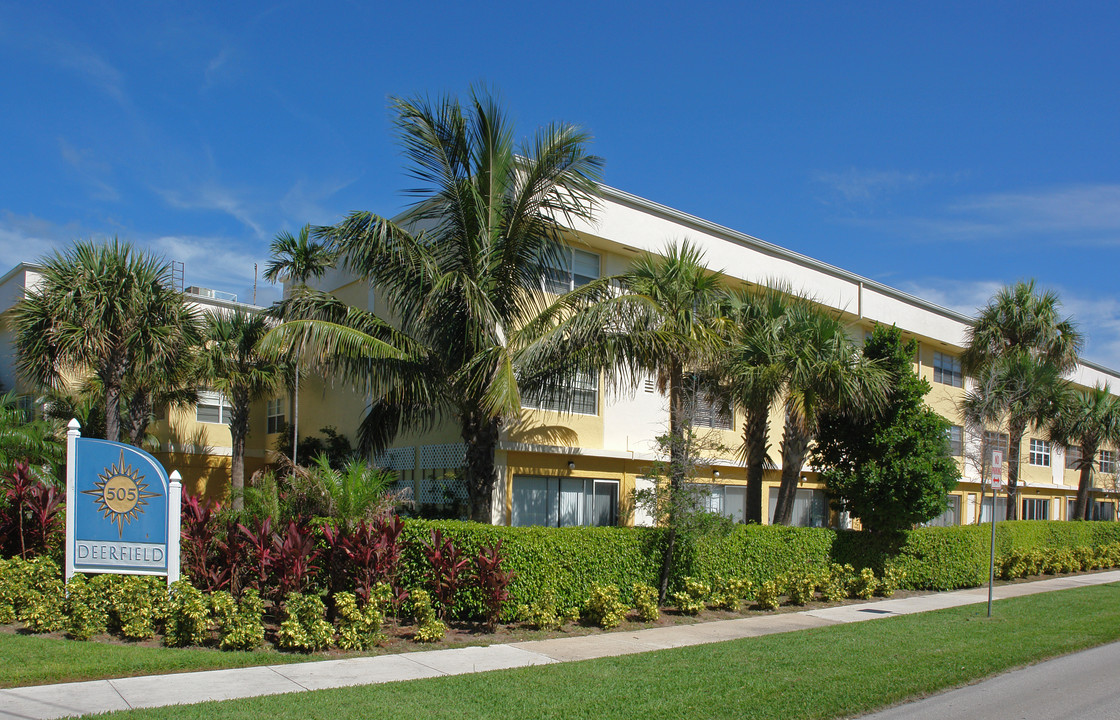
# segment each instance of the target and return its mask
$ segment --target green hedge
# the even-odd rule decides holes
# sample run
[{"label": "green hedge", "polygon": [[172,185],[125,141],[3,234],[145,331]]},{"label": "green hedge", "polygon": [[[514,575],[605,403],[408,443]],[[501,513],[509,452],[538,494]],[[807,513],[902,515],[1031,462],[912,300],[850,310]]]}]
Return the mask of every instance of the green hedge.
[{"label": "green hedge", "polygon": [[[716,577],[749,579],[758,585],[792,570],[849,562],[858,569],[869,567],[881,575],[888,568],[903,572],[902,589],[947,590],[984,585],[988,576],[990,526],[928,527],[887,536],[819,528],[737,525],[729,532],[706,535],[682,544],[681,553],[672,574],[671,587],[679,589],[685,576],[709,583]],[[553,593],[559,607],[582,606],[590,596],[592,584],[618,586],[624,602],[630,602],[633,583],[657,585],[665,538],[664,530],[653,528],[558,528],[490,526],[464,522],[409,520],[406,525],[401,579],[406,586],[425,586],[428,569],[420,544],[437,527],[473,558],[479,547],[501,540],[506,569],[515,572],[506,614],[518,605],[535,603],[546,593]],[[997,559],[1019,549],[1095,548],[1120,540],[1120,523],[1096,522],[1017,521],[997,523]],[[466,592],[456,603],[455,614],[461,617],[483,615],[480,597]]]},{"label": "green hedge", "polygon": [[824,568],[829,564],[836,533],[831,529],[751,525],[736,525],[730,533],[713,533],[699,538],[682,552],[682,560],[673,574],[672,586],[677,587],[683,577],[690,576],[710,584],[715,577],[748,579],[758,585],[765,581],[774,579],[791,569],[812,566]]},{"label": "green hedge", "polygon": [[[469,522],[408,520],[402,538],[405,547],[402,556],[401,579],[405,586],[426,586],[429,567],[420,542],[429,540],[432,529],[438,528],[473,560],[480,547],[502,540],[503,568],[517,574],[509,587],[508,613],[519,604],[534,604],[546,593],[553,593],[560,607],[581,606],[590,597],[592,584],[617,585],[627,603],[634,583],[656,584],[660,571],[664,534],[663,530],[648,528],[602,527],[556,528],[487,526]],[[479,617],[485,614],[481,598],[468,592],[456,602],[455,615]]]}]

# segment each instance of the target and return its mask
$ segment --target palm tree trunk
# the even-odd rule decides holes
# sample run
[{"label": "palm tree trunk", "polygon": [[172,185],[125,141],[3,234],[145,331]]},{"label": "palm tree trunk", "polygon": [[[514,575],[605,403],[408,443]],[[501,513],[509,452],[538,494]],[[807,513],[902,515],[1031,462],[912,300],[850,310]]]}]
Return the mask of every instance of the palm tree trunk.
[{"label": "palm tree trunk", "polygon": [[1080,520],[1090,520],[1090,505],[1089,500],[1092,483],[1091,477],[1093,460],[1096,456],[1098,449],[1097,445],[1088,446],[1083,443],[1082,448],[1081,466],[1079,472],[1079,483],[1074,510],[1073,519]]},{"label": "palm tree trunk", "polygon": [[500,429],[500,424],[498,420],[473,413],[464,413],[461,434],[466,446],[465,482],[468,494],[470,517],[471,521],[488,524],[492,524],[491,502],[496,479],[494,456]]},{"label": "palm tree trunk", "polygon": [[129,443],[136,447],[142,447],[145,433],[148,425],[148,421],[152,414],[152,404],[149,392],[138,390],[133,395],[129,402],[129,412],[127,432]]},{"label": "palm tree trunk", "polygon": [[757,408],[747,408],[746,419],[743,426],[743,433],[747,470],[746,506],[745,521],[749,523],[763,523],[763,504],[762,489],[767,438],[769,429],[769,406]]},{"label": "palm tree trunk", "polygon": [[811,438],[804,430],[799,420],[787,411],[781,446],[782,462],[781,479],[773,524],[786,525],[791,524],[793,507],[801,471]]},{"label": "palm tree trunk", "polygon": [[298,356],[297,354],[296,367],[296,372],[294,381],[293,400],[293,436],[292,461],[293,466],[297,464],[298,442],[299,406],[299,373]]},{"label": "palm tree trunk", "polygon": [[120,435],[120,403],[121,389],[119,384],[114,384],[105,386],[105,430],[106,440],[115,442],[119,441]]},{"label": "palm tree trunk", "polygon": [[1017,495],[1020,466],[1022,438],[1025,432],[1025,424],[1018,422],[1011,422],[1009,426],[1009,461],[1007,491],[1008,495],[1006,520],[1016,520],[1018,516]]},{"label": "palm tree trunk", "polygon": [[245,449],[246,438],[248,434],[249,414],[249,403],[248,398],[231,397],[231,421],[230,425],[231,437],[231,493],[233,509],[238,511],[243,510],[245,477],[244,469]]},{"label": "palm tree trunk", "polygon": [[689,460],[689,443],[686,434],[689,429],[686,425],[687,412],[682,364],[678,361],[673,359],[669,365],[669,464],[669,499],[667,525],[668,529],[659,582],[659,602],[663,603],[666,597],[675,558],[677,539],[677,524],[681,514],[679,507],[683,500],[684,484],[686,480]]}]

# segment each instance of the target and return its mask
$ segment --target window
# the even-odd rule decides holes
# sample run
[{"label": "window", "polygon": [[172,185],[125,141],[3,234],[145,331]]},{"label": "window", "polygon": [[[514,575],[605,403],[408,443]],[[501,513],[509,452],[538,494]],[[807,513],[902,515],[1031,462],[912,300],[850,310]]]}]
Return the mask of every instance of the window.
[{"label": "window", "polygon": [[[795,496],[791,518],[791,525],[806,527],[826,527],[829,521],[828,504],[827,497],[823,491],[806,489],[798,489]],[[778,488],[771,488],[769,502],[769,516],[772,523],[776,508],[778,492]]]},{"label": "window", "polygon": [[618,520],[618,481],[575,478],[541,477],[515,477],[513,485],[512,522],[513,526],[545,526],[558,527],[581,526],[605,526],[616,525]]},{"label": "window", "polygon": [[280,432],[285,422],[285,411],[284,407],[286,403],[284,398],[276,398],[267,402],[267,433],[271,434]]},{"label": "window", "polygon": [[1100,450],[1100,454],[1099,471],[1103,473],[1117,473],[1117,455],[1115,451]]},{"label": "window", "polygon": [[528,394],[521,399],[523,407],[564,413],[596,415],[598,410],[598,376],[579,373],[551,393]]},{"label": "window", "polygon": [[746,488],[742,486],[731,486],[727,485],[695,483],[691,485],[700,495],[698,502],[707,512],[728,517],[737,522],[744,522],[746,503]]},{"label": "window", "polygon": [[949,443],[950,455],[955,456],[961,456],[964,454],[963,437],[963,427],[954,425],[947,428],[947,436]]},{"label": "window", "polygon": [[1080,470],[1083,452],[1080,446],[1068,446],[1065,451],[1065,469],[1071,469]]},{"label": "window", "polygon": [[960,525],[960,512],[961,498],[957,495],[949,495],[947,499],[948,503],[946,510],[935,518],[927,522],[925,526],[948,527]]},{"label": "window", "polygon": [[991,459],[991,455],[994,450],[998,450],[1002,451],[1005,464],[1010,462],[1009,443],[1009,439],[1008,434],[985,430],[983,435],[982,448],[983,461],[986,467],[990,463]]},{"label": "window", "polygon": [[593,253],[569,247],[562,247],[558,253],[560,266],[553,265],[549,267],[543,280],[543,288],[548,292],[556,294],[562,294],[587,284],[600,277],[600,257]]},{"label": "window", "polygon": [[691,424],[695,427],[700,427],[729,430],[734,428],[733,414],[730,409],[722,406],[722,402],[701,392],[696,395]]},{"label": "window", "polygon": [[[1115,504],[1110,501],[1095,501],[1089,500],[1089,519],[1096,521],[1113,521],[1115,518]],[[1073,498],[1067,498],[1067,520],[1075,520],[1075,504],[1076,500]]]},{"label": "window", "polygon": [[230,424],[232,408],[228,400],[223,394],[212,391],[199,391],[199,398],[196,408],[196,422],[205,423]]},{"label": "window", "polygon": [[1031,465],[1046,467],[1051,466],[1051,452],[1050,443],[1043,440],[1032,438],[1030,441],[1030,450],[1029,461]]},{"label": "window", "polygon": [[960,359],[954,356],[945,354],[938,352],[934,352],[933,366],[934,370],[934,381],[940,383],[950,385],[958,388],[963,386],[963,379]]},{"label": "window", "polygon": [[1026,520],[1044,520],[1048,519],[1049,500],[1044,498],[1025,498],[1023,501],[1021,519]]},{"label": "window", "polygon": [[[1001,521],[1006,518],[1007,496],[997,496],[995,499],[995,517]],[[981,517],[980,522],[990,522],[992,517],[992,496],[990,493],[984,500],[980,512]]]}]

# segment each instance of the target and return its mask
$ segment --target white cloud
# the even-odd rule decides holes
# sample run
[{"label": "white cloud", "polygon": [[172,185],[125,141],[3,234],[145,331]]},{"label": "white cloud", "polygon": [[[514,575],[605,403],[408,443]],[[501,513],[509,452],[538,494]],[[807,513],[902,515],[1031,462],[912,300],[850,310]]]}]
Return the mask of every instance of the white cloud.
[{"label": "white cloud", "polygon": [[1114,242],[1120,242],[1120,185],[1104,184],[1071,186],[1031,192],[990,194],[962,200],[949,208],[950,213],[970,216],[981,225],[987,225],[992,231],[1005,234],[1040,233],[1101,233]]},{"label": "white cloud", "polygon": [[[259,257],[230,238],[194,236],[145,236],[125,231],[119,235],[122,239],[162,256],[167,260],[184,262],[184,283],[237,294],[242,302],[253,302],[254,262],[262,269],[266,260],[263,248]],[[60,225],[32,216],[22,216],[3,211],[0,215],[0,275],[21,262],[37,261],[57,250],[64,250],[80,239],[100,239],[108,236],[89,232],[76,222]],[[258,274],[257,303],[266,305],[279,297],[279,290],[260,280]]]},{"label": "white cloud", "polygon": [[[1092,296],[1060,287],[1053,287],[1061,299],[1064,314],[1073,317],[1085,338],[1084,358],[1120,371],[1120,299],[1106,296]],[[993,280],[980,280],[972,281],[944,278],[927,278],[898,284],[899,289],[972,318],[1005,283]]]},{"label": "white cloud", "polygon": [[218,237],[180,236],[165,235],[150,239],[146,244],[170,260],[184,262],[184,280],[186,286],[199,286],[236,294],[240,302],[253,302],[254,262],[258,265],[256,300],[258,304],[268,304],[279,297],[279,291],[259,278],[267,259],[263,254],[259,257],[242,249],[228,238]]},{"label": "white cloud", "polygon": [[1120,246],[1120,184],[1081,184],[1030,191],[993,193],[959,198],[922,216],[865,217],[847,220],[860,226],[921,241],[1040,240],[1085,246]]},{"label": "white cloud", "polygon": [[833,196],[830,200],[822,200],[827,204],[834,204],[838,201],[847,204],[866,204],[908,188],[922,185],[942,178],[934,174],[907,173],[895,170],[880,170],[853,168],[840,171],[816,171],[810,176],[814,181],[827,187]]},{"label": "white cloud", "polygon": [[17,215],[5,210],[0,216],[0,275],[19,263],[36,261],[86,235],[78,223],[59,225],[32,215]]},{"label": "white cloud", "polygon": [[157,193],[172,207],[179,209],[219,211],[228,214],[252,230],[258,238],[265,238],[265,232],[255,217],[256,212],[237,192],[213,183],[206,183],[185,192],[176,190],[156,189]]}]

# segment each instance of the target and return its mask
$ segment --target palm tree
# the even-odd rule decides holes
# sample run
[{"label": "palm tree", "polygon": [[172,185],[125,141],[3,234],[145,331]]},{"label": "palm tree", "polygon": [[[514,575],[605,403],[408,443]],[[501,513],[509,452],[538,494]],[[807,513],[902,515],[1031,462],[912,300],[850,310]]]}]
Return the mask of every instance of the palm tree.
[{"label": "palm tree", "polygon": [[889,386],[889,375],[880,364],[866,359],[848,335],[843,324],[837,316],[807,302],[792,305],[781,361],[785,366],[785,419],[780,449],[782,462],[780,485],[773,522],[787,526],[791,521],[794,501],[801,471],[811,443],[815,438],[821,413],[827,409],[849,412],[874,411],[884,402]]},{"label": "palm tree", "polygon": [[1058,383],[1062,375],[1075,367],[1083,339],[1071,318],[1061,318],[1059,297],[1053,291],[1038,291],[1035,282],[1031,280],[1001,289],[979,313],[966,338],[966,349],[962,356],[962,368],[977,379],[976,389],[966,400],[965,413],[1001,425],[1005,420],[1009,431],[1007,519],[1017,518],[1017,490],[1021,456],[1022,435],[1031,423],[1045,424],[1052,418],[1057,406],[1053,404],[1056,389],[1040,385],[1049,378]]},{"label": "palm tree", "polygon": [[383,449],[400,430],[427,428],[440,419],[456,421],[466,448],[465,478],[473,520],[489,522],[491,494],[496,480],[494,453],[502,426],[520,413],[522,357],[539,337],[543,325],[535,321],[554,300],[542,290],[542,280],[565,262],[564,228],[592,217],[601,161],[585,151],[590,136],[572,125],[555,124],[541,130],[519,147],[506,116],[494,99],[474,90],[466,107],[452,99],[393,99],[397,127],[417,188],[408,192],[417,200],[399,224],[368,212],[353,213],[336,226],[316,229],[354,274],[383,290],[397,332],[366,313],[334,304],[313,292],[290,300],[287,317],[294,319],[276,330],[276,343],[291,346],[305,341],[316,348],[317,356],[365,387],[374,398],[358,433],[363,450]]},{"label": "palm tree", "polygon": [[[334,263],[334,257],[324,243],[310,238],[310,225],[305,225],[299,232],[298,237],[286,231],[279,233],[270,244],[271,259],[265,269],[264,279],[272,283],[282,280],[293,284],[293,290],[306,286],[309,280],[321,278]],[[297,464],[299,412],[300,350],[298,346],[294,351],[295,372],[293,376],[292,401],[292,464]]]},{"label": "palm tree", "polygon": [[269,329],[268,320],[260,315],[251,315],[238,309],[227,314],[209,313],[206,317],[206,339],[199,363],[199,375],[204,383],[227,398],[230,404],[231,464],[231,491],[234,509],[240,510],[243,505],[245,442],[248,435],[251,404],[269,396],[284,381],[289,369],[286,365],[260,352],[259,343]]},{"label": "palm tree", "polygon": [[1094,389],[1072,393],[1063,403],[1051,427],[1051,440],[1068,447],[1074,445],[1080,448],[1081,455],[1077,465],[1080,473],[1077,497],[1073,515],[1074,519],[1090,519],[1089,497],[1092,486],[1092,473],[1097,453],[1102,445],[1120,443],[1120,398],[1112,394],[1108,385],[1097,385]]},{"label": "palm tree", "polygon": [[[181,351],[195,319],[193,313],[185,304],[181,295],[172,289],[169,264],[115,239],[105,243],[79,242],[67,251],[44,259],[40,282],[29,290],[15,311],[17,366],[22,375],[44,387],[60,388],[85,375],[95,376],[104,394],[106,439],[117,441],[121,434],[121,394],[131,368],[156,368]],[[157,373],[148,379],[158,384]]]},{"label": "palm tree", "polygon": [[964,416],[971,423],[980,427],[1006,425],[1008,432],[1008,446],[1007,519],[1012,520],[1017,517],[1017,485],[1022,438],[1029,426],[1045,427],[1054,419],[1061,405],[1061,399],[1068,387],[1054,363],[1037,360],[1027,352],[1021,351],[999,357],[980,368],[974,379],[976,384],[965,396],[963,404]]},{"label": "palm tree", "polygon": [[764,470],[770,459],[768,440],[771,407],[779,398],[786,385],[787,376],[785,358],[792,305],[804,300],[793,295],[788,287],[778,284],[774,287],[761,287],[731,295],[724,312],[728,318],[728,348],[722,359],[720,373],[724,391],[744,413],[742,453],[747,469],[746,522],[763,522],[763,506],[762,488]]}]

